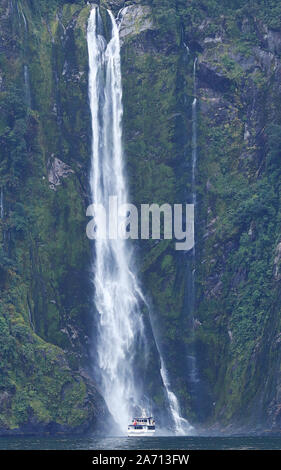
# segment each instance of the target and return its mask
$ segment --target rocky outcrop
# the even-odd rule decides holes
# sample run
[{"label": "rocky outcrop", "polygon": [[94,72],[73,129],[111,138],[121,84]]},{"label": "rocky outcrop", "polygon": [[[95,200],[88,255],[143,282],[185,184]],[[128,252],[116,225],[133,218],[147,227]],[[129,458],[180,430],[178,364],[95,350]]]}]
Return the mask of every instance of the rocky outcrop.
[{"label": "rocky outcrop", "polygon": [[204,62],[200,62],[199,67],[198,74],[200,78],[202,84],[206,84],[210,88],[216,91],[225,92],[230,89],[231,84],[231,80],[226,76],[215,66],[211,64]]},{"label": "rocky outcrop", "polygon": [[128,6],[122,9],[120,13],[121,22],[120,29],[120,34],[121,44],[125,37],[132,35],[134,36],[139,34],[144,31],[156,29],[153,23],[151,8],[147,5],[141,5],[137,4]]},{"label": "rocky outcrop", "polygon": [[[87,388],[84,399],[78,411],[81,415],[85,414],[80,424],[71,424],[66,421],[61,423],[57,420],[46,416],[43,420],[31,402],[28,412],[27,418],[23,424],[12,428],[7,425],[6,426],[0,421],[0,437],[15,436],[44,435],[69,434],[73,435],[92,434],[103,434],[107,431],[109,427],[114,431],[114,424],[103,399],[96,389],[90,376],[81,370],[80,374],[73,378],[79,383],[82,376]],[[13,401],[13,396],[4,391],[0,396],[0,413],[11,414],[11,408]],[[60,404],[63,410],[65,403],[72,391],[72,385],[69,381],[61,390]]]},{"label": "rocky outcrop", "polygon": [[[85,375],[85,367],[89,362],[89,335],[93,328],[89,307],[88,240],[83,236],[87,222],[85,215],[85,195],[88,179],[90,120],[87,98],[88,94],[87,74],[88,70],[87,46],[85,36],[90,7],[82,2],[62,5],[43,1],[32,3],[24,0],[20,3],[12,1],[2,2],[0,10],[0,48],[5,54],[1,63],[0,105],[2,122],[0,131],[1,147],[1,163],[5,168],[0,184],[6,202],[0,227],[0,352],[1,359],[0,376],[0,435],[10,435],[48,433],[71,433],[98,432],[109,417],[106,405],[91,377]],[[28,89],[32,99],[26,99],[26,72],[28,66]],[[19,265],[26,266],[19,271]]]},{"label": "rocky outcrop", "polygon": [[61,183],[61,179],[67,177],[74,172],[69,166],[53,155],[52,156],[49,160],[47,165],[48,169],[48,180],[50,184],[50,189],[56,190],[55,189],[55,187],[60,185]]}]

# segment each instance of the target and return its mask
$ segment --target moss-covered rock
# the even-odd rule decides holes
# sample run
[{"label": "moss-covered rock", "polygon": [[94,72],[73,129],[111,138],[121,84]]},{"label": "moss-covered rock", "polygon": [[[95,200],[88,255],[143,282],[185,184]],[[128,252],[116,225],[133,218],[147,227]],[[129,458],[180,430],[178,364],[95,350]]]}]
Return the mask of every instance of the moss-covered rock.
[{"label": "moss-covered rock", "polygon": [[[280,137],[280,111],[276,105],[280,95],[280,26],[274,25],[269,9],[254,2],[249,10],[245,2],[194,2],[172,1],[167,2],[154,0],[151,4],[151,17],[145,30],[127,30],[122,48],[123,60],[125,146],[133,200],[137,203],[190,202],[192,125],[191,112],[193,98],[193,61],[197,57],[197,84],[199,109],[198,130],[198,164],[196,176],[197,197],[196,224],[196,302],[193,327],[190,321],[190,273],[192,269],[192,257],[176,254],[171,243],[140,242],[140,252],[144,286],[152,299],[156,328],[164,357],[184,414],[192,420],[248,429],[259,424],[277,427],[279,381],[278,376],[278,339],[280,318],[279,285],[276,281],[277,252],[280,241],[279,222],[278,144]],[[193,397],[188,356],[190,350],[196,351],[200,382],[197,400]],[[278,8],[277,2],[272,1],[272,10]]]},{"label": "moss-covered rock", "polygon": [[87,77],[88,67],[86,29],[89,8],[84,2],[64,5],[60,2],[32,2],[3,2],[0,25],[6,49],[5,56],[1,55],[1,167],[0,182],[3,204],[2,217],[0,221],[1,245],[1,306],[0,310],[1,332],[1,389],[0,433],[63,432],[74,432],[98,429],[100,422],[107,419],[106,407],[93,382],[82,369],[89,363],[88,346],[91,326],[91,293],[89,272],[90,246],[85,234],[90,137],[90,123],[87,96]]}]

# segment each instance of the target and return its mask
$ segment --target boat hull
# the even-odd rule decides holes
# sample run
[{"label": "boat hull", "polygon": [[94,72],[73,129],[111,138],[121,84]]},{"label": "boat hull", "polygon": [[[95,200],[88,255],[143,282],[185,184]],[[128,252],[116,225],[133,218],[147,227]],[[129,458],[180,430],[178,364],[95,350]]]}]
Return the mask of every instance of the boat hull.
[{"label": "boat hull", "polygon": [[137,430],[128,430],[128,437],[150,437],[155,435],[155,430],[143,430],[145,429],[140,430],[136,429]]}]

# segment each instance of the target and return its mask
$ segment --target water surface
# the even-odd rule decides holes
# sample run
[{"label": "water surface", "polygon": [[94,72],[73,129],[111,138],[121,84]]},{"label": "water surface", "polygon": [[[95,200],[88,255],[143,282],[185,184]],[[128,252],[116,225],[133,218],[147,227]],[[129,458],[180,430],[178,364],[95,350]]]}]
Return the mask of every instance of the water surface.
[{"label": "water surface", "polygon": [[70,437],[22,437],[16,438],[12,437],[6,438],[0,438],[0,450],[9,450],[281,450],[281,437],[197,437],[181,437],[171,436],[169,437],[141,437],[137,438],[117,437],[88,437],[84,438]]}]

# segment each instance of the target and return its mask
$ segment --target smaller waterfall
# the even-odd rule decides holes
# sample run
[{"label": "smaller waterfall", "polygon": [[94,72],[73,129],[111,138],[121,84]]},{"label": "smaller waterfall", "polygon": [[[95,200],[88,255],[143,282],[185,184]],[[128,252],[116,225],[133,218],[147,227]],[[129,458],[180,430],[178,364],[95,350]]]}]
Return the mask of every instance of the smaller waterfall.
[{"label": "smaller waterfall", "polygon": [[1,187],[0,198],[0,218],[3,219],[4,217],[4,196],[3,187]]},{"label": "smaller waterfall", "polygon": [[30,83],[29,68],[26,62],[27,60],[26,54],[27,44],[27,39],[28,29],[27,20],[24,13],[21,5],[17,3],[16,2],[16,7],[18,15],[20,25],[24,24],[23,25],[24,30],[23,51],[23,58],[24,64],[23,68],[24,82],[24,87],[25,103],[27,107],[31,108],[31,94]]},{"label": "smaller waterfall", "polygon": [[[197,96],[197,78],[196,74],[197,70],[197,58],[195,58],[193,66],[193,95],[194,97],[192,105],[192,180],[191,184],[192,202],[195,207],[195,217],[196,215],[197,198],[196,187],[196,178],[198,149],[197,134],[197,107],[198,103]],[[193,346],[187,357],[188,368],[189,372],[188,376],[191,387],[190,393],[194,396],[196,401],[198,401],[198,394],[200,386],[199,370],[198,372],[196,353]],[[194,320],[195,298],[195,282],[196,270],[195,266],[196,260],[196,241],[192,251],[191,261],[193,265],[191,276],[191,297],[190,302],[192,335],[194,335]]]},{"label": "smaller waterfall", "polygon": [[21,16],[24,24],[25,32],[27,32],[27,22],[26,18],[22,9],[21,10]]},{"label": "smaller waterfall", "polygon": [[27,20],[22,8],[21,4],[17,2],[16,5],[16,9],[18,16],[20,24],[22,22],[23,24],[25,33],[27,33],[28,27]]},{"label": "smaller waterfall", "polygon": [[161,374],[164,385],[167,392],[170,410],[174,423],[176,435],[187,435],[191,433],[194,429],[187,420],[181,417],[179,404],[176,395],[172,392],[166,369],[163,362],[161,357]]},{"label": "smaller waterfall", "polygon": [[187,54],[189,55],[190,54],[190,50],[188,45],[184,42],[183,41],[183,45],[186,50]]},{"label": "smaller waterfall", "polygon": [[[197,158],[197,82],[196,75],[197,57],[194,61],[193,72],[193,89],[194,99],[192,105],[192,201],[195,206],[197,202],[196,187],[196,180]],[[195,245],[194,250],[195,252]]]},{"label": "smaller waterfall", "polygon": [[28,307],[28,312],[30,325],[33,331],[35,331],[34,325],[33,323],[31,310],[29,304]]},{"label": "smaller waterfall", "polygon": [[56,116],[57,122],[58,127],[61,127],[63,122],[63,116],[61,104],[59,88],[59,77],[57,71],[57,63],[56,66],[53,72],[55,87],[55,100],[54,107],[53,109]]},{"label": "smaller waterfall", "polygon": [[[193,68],[193,93],[194,97],[192,105],[192,178],[191,182],[192,202],[195,207],[195,216],[196,214],[197,197],[196,188],[196,182],[197,160],[197,100],[197,81],[196,74],[197,58],[195,58]],[[194,303],[195,281],[195,267],[192,271],[192,312],[194,309]],[[195,266],[196,250],[196,244],[195,242],[192,253],[193,263]]]},{"label": "smaller waterfall", "polygon": [[[192,105],[192,180],[191,184],[192,198],[192,202],[195,207],[195,217],[196,215],[197,198],[196,187],[196,182],[197,160],[197,99],[197,80],[196,75],[197,57],[194,61],[193,72],[193,93],[194,97]],[[191,303],[192,315],[193,315],[195,299],[195,277],[196,245],[195,241],[192,253],[192,258],[194,267],[192,271],[192,299]],[[197,361],[192,361],[193,365]]]},{"label": "smaller waterfall", "polygon": [[31,96],[30,83],[29,70],[28,65],[25,64],[24,67],[24,82],[25,98],[25,102],[28,107],[31,108]]}]

